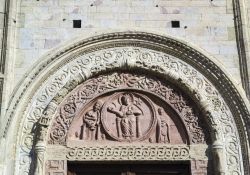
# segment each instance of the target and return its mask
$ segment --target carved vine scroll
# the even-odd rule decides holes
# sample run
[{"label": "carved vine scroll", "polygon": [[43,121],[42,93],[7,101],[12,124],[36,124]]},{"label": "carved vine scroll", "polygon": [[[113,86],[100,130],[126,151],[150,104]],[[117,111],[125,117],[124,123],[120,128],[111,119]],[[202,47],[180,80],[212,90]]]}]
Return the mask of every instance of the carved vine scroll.
[{"label": "carved vine scroll", "polygon": [[[191,143],[203,143],[208,139],[199,116],[199,111],[192,107],[194,104],[189,100],[176,88],[172,85],[161,82],[160,79],[155,78],[141,74],[129,73],[111,73],[106,75],[101,75],[90,79],[78,87],[69,94],[64,102],[60,106],[54,122],[51,129],[50,134],[49,143],[54,144],[65,144],[66,138],[74,136],[80,140],[108,140],[127,141],[148,140],[148,142],[155,142],[174,143],[171,138],[169,120],[171,119],[165,106],[169,106],[181,118],[179,122],[184,124],[188,131]],[[72,133],[71,124],[79,128]],[[187,143],[187,139],[182,138],[178,143]],[[183,137],[187,137],[174,134],[172,138]],[[186,131],[180,131],[182,135]],[[161,106],[163,102],[166,105]],[[73,119],[77,120],[72,123]],[[70,135],[67,130],[71,131]],[[80,122],[81,126],[77,126]]]},{"label": "carved vine scroll", "polygon": [[[247,152],[247,149],[240,140],[245,140],[244,129],[241,118],[245,118],[249,117],[249,113],[239,94],[233,87],[234,87],[221,70],[216,67],[212,62],[199,52],[184,44],[168,38],[164,40],[159,36],[155,41],[164,41],[165,48],[160,48],[160,45],[150,44],[132,39],[132,41],[107,44],[94,45],[87,53],[85,49],[80,49],[78,53],[68,54],[61,63],[59,67],[55,67],[53,70],[49,69],[49,77],[43,82],[39,86],[35,93],[30,96],[31,100],[27,100],[23,106],[25,113],[14,115],[23,117],[22,127],[19,131],[20,135],[20,146],[17,150],[19,157],[17,167],[21,167],[17,174],[28,174],[30,167],[31,157],[30,153],[32,152],[34,139],[34,134],[32,131],[33,126],[42,115],[43,112],[49,104],[57,104],[63,98],[74,88],[80,83],[92,76],[102,72],[126,68],[127,69],[134,68],[163,76],[174,81],[180,87],[184,87],[191,97],[202,106],[207,115],[205,117],[209,122],[210,127],[214,130],[221,133],[219,139],[223,141],[223,148],[225,152],[226,160],[226,167],[229,174],[243,174],[245,169],[246,175],[248,170],[243,168],[243,162],[245,167],[249,168],[247,154],[241,154]],[[66,126],[62,125],[59,117],[60,111],[57,114],[58,127],[62,129],[61,131],[67,130],[72,118],[76,114],[67,114],[68,118],[65,119]],[[54,140],[50,140],[50,143],[65,143],[65,136],[68,133],[58,133],[60,137]],[[32,76],[28,78],[29,82],[33,82],[39,71],[46,66],[48,62],[46,62]],[[76,109],[73,103],[70,102],[66,109],[74,111]],[[152,42],[152,34],[149,38],[147,33],[141,37]],[[16,107],[17,102],[12,104],[11,109]],[[219,91],[217,87],[223,87],[223,91]],[[117,37],[117,34],[113,34],[108,37]],[[136,33],[132,38],[136,38],[136,36],[142,36]],[[56,54],[54,58],[63,59]],[[121,34],[120,36],[128,36],[127,32],[125,35]],[[72,46],[75,50],[76,45]],[[146,89],[146,86],[140,89]],[[59,109],[63,112],[63,108]],[[157,92],[152,94],[157,95]]]}]

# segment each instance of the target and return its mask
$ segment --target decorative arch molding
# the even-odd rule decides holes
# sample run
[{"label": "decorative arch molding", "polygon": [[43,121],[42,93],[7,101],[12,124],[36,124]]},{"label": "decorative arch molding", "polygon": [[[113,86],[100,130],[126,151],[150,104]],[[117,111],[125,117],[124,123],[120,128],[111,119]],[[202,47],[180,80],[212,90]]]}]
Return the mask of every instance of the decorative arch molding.
[{"label": "decorative arch molding", "polygon": [[[17,158],[15,169],[15,174],[28,174],[31,164],[31,156],[35,149],[38,160],[43,164],[44,152],[46,148],[46,134],[39,135],[40,131],[34,132],[34,129],[40,117],[48,119],[42,127],[47,128],[48,121],[52,121],[53,116],[60,101],[55,97],[63,97],[79,84],[83,82],[92,76],[107,71],[132,68],[145,70],[163,76],[167,79],[186,92],[198,104],[199,104],[206,115],[207,119],[213,133],[213,147],[218,158],[218,161],[221,166],[217,171],[228,174],[249,174],[248,139],[249,129],[246,125],[249,120],[249,113],[248,104],[244,95],[240,94],[236,87],[221,68],[216,64],[206,55],[179,41],[169,38],[149,33],[135,32],[118,32],[116,33],[106,34],[86,39],[79,42],[67,48],[60,52],[47,56],[44,61],[35,67],[25,79],[15,95],[7,113],[8,122],[6,125],[4,137],[7,137],[18,145],[16,151]],[[8,135],[8,131],[18,125],[19,122],[21,124],[14,133]],[[17,140],[12,136],[18,134]],[[38,174],[43,170],[36,170]],[[244,132],[248,129],[247,133]]]}]

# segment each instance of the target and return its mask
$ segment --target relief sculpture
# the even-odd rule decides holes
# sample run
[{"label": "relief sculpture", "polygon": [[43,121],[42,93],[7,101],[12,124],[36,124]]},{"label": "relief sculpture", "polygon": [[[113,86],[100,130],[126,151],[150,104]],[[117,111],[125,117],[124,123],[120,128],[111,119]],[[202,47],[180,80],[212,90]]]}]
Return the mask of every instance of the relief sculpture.
[{"label": "relief sculpture", "polygon": [[134,98],[132,94],[124,94],[120,97],[120,105],[118,108],[120,109],[116,109],[111,106],[107,107],[108,111],[116,115],[117,116],[116,120],[117,130],[117,134],[120,139],[121,137],[127,140],[131,140],[135,137],[140,137],[140,130],[139,117],[143,115],[143,113],[141,109],[137,106],[134,104]]},{"label": "relief sculpture", "polygon": [[190,148],[186,145],[167,145],[161,146],[153,144],[151,145],[134,145],[112,146],[98,146],[84,147],[86,146],[78,147],[68,147],[67,154],[66,156],[68,160],[110,160],[111,158],[114,160],[140,160],[144,159],[155,160],[190,160]]},{"label": "relief sculpture", "polygon": [[102,117],[102,122],[105,130],[109,136],[116,140],[123,141],[133,141],[144,140],[155,125],[155,115],[152,102],[145,96],[141,94],[137,93],[133,93],[121,92],[122,93],[117,93],[110,97],[108,101],[104,107],[102,111],[103,116]]},{"label": "relief sculpture", "polygon": [[[98,101],[94,104],[93,109],[89,110],[83,117],[83,124],[81,128],[81,133],[80,137],[81,139],[92,140],[96,140],[100,139],[100,116],[100,110],[102,106],[102,102],[100,101]],[[78,134],[76,131],[76,136],[78,136]]]},{"label": "relief sculpture", "polygon": [[169,131],[169,125],[167,119],[164,115],[164,111],[163,108],[158,108],[158,112],[157,125],[158,139],[157,137],[158,143],[164,142],[162,143],[170,143],[169,133],[170,129]]},{"label": "relief sculpture", "polygon": [[[169,115],[166,109],[162,105],[164,104],[156,104],[153,98],[149,98],[146,94],[140,92],[128,91],[118,91],[113,93],[104,95],[93,100],[90,104],[86,105],[86,109],[83,109],[72,123],[72,125],[69,130],[68,140],[82,141],[87,142],[98,141],[111,142],[109,141],[130,142],[161,143],[174,143],[178,144],[185,143],[188,141],[182,138],[186,138],[184,129],[179,128],[179,130]],[[170,127],[172,127],[173,133],[172,140],[171,137]]]},{"label": "relief sculpture", "polygon": [[156,78],[145,76],[140,74],[124,73],[113,73],[105,75],[97,76],[87,81],[71,92],[61,104],[61,106],[51,129],[49,143],[65,144],[70,141],[79,142],[91,142],[95,141],[110,142],[118,141],[119,142],[137,142],[156,143],[169,144],[204,143],[206,136],[204,132],[202,123],[198,117],[197,111],[192,108],[192,104],[186,98],[177,88],[171,87],[171,84],[165,84]]}]

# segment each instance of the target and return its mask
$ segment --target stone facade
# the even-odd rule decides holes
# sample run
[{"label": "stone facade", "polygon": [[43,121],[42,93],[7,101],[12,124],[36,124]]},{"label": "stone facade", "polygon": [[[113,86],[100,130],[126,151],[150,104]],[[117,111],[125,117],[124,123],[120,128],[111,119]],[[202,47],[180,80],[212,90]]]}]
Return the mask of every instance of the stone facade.
[{"label": "stone facade", "polygon": [[[212,1],[202,0],[169,0],[165,1],[137,0],[38,0],[0,0],[0,49],[1,53],[0,66],[1,113],[0,122],[0,155],[0,174],[8,175],[15,174],[41,174],[66,173],[67,161],[110,160],[155,160],[159,161],[174,160],[190,160],[192,174],[249,174],[249,160],[250,108],[248,98],[250,94],[249,84],[250,48],[250,0],[217,0]],[[87,92],[86,87],[95,85],[102,80],[95,95],[88,94],[78,96]],[[132,119],[123,119],[121,113],[132,107],[134,111]],[[115,141],[136,143],[131,145],[117,143],[111,147],[109,142]],[[159,118],[158,108],[163,109],[164,119]],[[179,116],[181,121],[172,121],[171,116]],[[180,122],[184,125],[187,131],[180,131]],[[126,105],[122,98],[128,98],[131,104]],[[207,167],[214,167],[215,172],[206,171]],[[170,130],[178,130],[179,134],[173,135]],[[168,93],[164,94],[158,89],[167,89]],[[72,102],[71,96],[82,100]],[[210,159],[216,164],[207,166]],[[161,100],[169,107],[159,105]],[[159,123],[165,124],[165,130],[161,128]],[[97,104],[102,101],[100,112]],[[108,155],[107,150],[114,150],[112,154]],[[140,122],[140,116],[144,116],[144,121]],[[53,154],[58,148],[61,152]],[[134,77],[128,81],[126,77]],[[199,125],[207,122],[207,126]],[[151,151],[157,147],[156,153]],[[122,81],[113,83],[116,79]],[[116,95],[109,95],[114,91]],[[209,156],[204,154],[208,150]],[[107,116],[112,117],[108,121]],[[145,82],[139,81],[144,78]]]},{"label": "stone facade", "polygon": [[[19,36],[17,40],[17,53],[19,56],[15,63],[15,82],[18,82],[23,75],[27,66],[29,67],[45,53],[51,49],[66,41],[71,40],[80,35],[88,35],[91,33],[106,31],[116,29],[129,29],[142,28],[163,33],[172,36],[185,39],[185,41],[192,43],[202,48],[222,62],[230,73],[234,75],[236,80],[240,80],[238,57],[237,48],[235,41],[234,18],[231,4],[225,0],[219,1],[191,1],[187,0],[179,1],[152,1],[148,0],[144,1],[139,0],[135,1],[104,1],[100,0],[94,1],[72,1],[68,0],[64,1],[42,1],[36,2],[32,0],[21,1],[20,8],[17,32]],[[73,28],[73,20],[81,20],[82,24],[81,28]],[[180,28],[171,28],[171,21],[180,21]]]}]

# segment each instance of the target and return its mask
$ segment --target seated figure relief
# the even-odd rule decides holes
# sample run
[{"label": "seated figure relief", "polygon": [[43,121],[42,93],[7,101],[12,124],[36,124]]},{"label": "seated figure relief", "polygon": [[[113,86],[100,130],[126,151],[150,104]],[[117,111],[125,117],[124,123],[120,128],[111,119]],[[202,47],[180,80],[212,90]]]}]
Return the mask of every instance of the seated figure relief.
[{"label": "seated figure relief", "polygon": [[116,140],[121,141],[128,141],[128,142],[145,140],[146,138],[154,127],[156,122],[156,118],[155,113],[153,109],[153,103],[145,96],[139,93],[135,93],[119,92],[110,97],[104,106],[102,112],[102,116],[101,118],[104,129],[110,137]]},{"label": "seated figure relief", "polygon": [[121,100],[121,103],[119,109],[114,109],[112,106],[108,107],[108,111],[115,114],[117,116],[116,120],[117,130],[118,137],[122,137],[125,139],[131,140],[134,137],[138,137],[140,136],[139,119],[140,116],[143,115],[142,111],[139,107],[134,104],[133,96],[128,94],[127,94],[120,96]]}]

